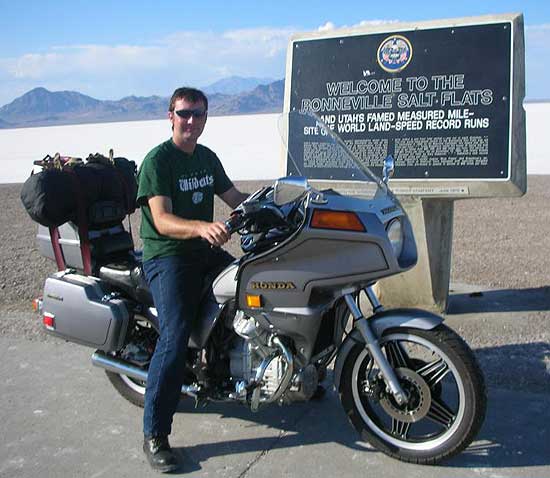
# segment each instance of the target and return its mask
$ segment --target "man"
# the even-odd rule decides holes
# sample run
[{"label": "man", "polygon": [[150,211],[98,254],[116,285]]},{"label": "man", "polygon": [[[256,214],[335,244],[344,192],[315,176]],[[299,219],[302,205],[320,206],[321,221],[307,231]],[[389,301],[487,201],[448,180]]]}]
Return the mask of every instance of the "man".
[{"label": "man", "polygon": [[144,159],[139,172],[138,202],[142,209],[141,236],[143,240],[143,264],[145,276],[152,292],[160,324],[160,335],[149,368],[144,407],[144,451],[152,467],[163,472],[174,471],[178,466],[176,457],[168,442],[173,416],[177,407],[183,382],[188,338],[193,323],[197,318],[200,295],[205,275],[214,270],[220,270],[234,259],[229,254],[215,246],[221,246],[229,240],[228,231],[222,222],[213,222],[213,199],[215,193],[233,209],[247,197],[233,186],[215,153],[197,142],[204,129],[207,118],[208,100],[202,91],[191,88],[178,88],[170,100],[168,116],[172,126],[172,138],[153,149]]}]

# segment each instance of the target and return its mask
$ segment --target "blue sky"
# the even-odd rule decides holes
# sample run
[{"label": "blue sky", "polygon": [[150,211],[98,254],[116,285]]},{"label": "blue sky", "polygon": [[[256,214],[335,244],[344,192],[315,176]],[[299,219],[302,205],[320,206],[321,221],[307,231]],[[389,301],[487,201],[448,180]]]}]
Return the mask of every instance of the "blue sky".
[{"label": "blue sky", "polygon": [[145,96],[155,94],[168,96],[174,88],[183,84],[203,86],[230,75],[284,78],[286,49],[290,34],[322,28],[354,26],[362,22],[385,21],[413,21],[501,13],[522,12],[525,17],[527,98],[550,98],[550,0],[464,0],[449,2],[438,0],[408,2],[400,0],[386,1],[340,1],[332,2],[300,0],[256,1],[181,1],[159,0],[155,2],[116,0],[27,1],[0,0],[0,105],[6,104],[34,87],[43,86],[51,90],[75,90],[100,99],[117,99],[130,94]]}]

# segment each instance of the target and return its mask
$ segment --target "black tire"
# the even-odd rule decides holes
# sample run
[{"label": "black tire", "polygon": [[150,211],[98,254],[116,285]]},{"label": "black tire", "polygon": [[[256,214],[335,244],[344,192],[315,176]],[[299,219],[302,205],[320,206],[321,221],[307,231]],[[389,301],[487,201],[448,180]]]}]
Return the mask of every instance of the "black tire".
[{"label": "black tire", "polygon": [[[131,377],[106,370],[105,372],[109,380],[116,390],[127,400],[138,407],[143,408],[145,401],[145,382]],[[127,346],[137,348],[141,363],[148,363],[152,356],[158,337],[158,332],[156,328],[150,326],[150,324],[144,325],[143,322],[137,321],[133,324],[132,333],[132,339]],[[123,354],[119,353],[115,356],[124,360]]]},{"label": "black tire", "polygon": [[[107,371],[105,372],[109,380],[119,394],[131,403],[141,408],[144,408],[145,396],[145,383],[139,380],[122,375]],[[186,412],[193,408],[192,398],[183,394],[180,397],[180,402],[178,406],[178,412]]]},{"label": "black tire", "polygon": [[145,383],[141,381],[109,371],[105,371],[108,378],[111,383],[118,392],[122,396],[131,403],[141,408],[144,408],[145,394]]},{"label": "black tire", "polygon": [[[385,454],[405,462],[432,465],[459,453],[469,445],[478,433],[484,420],[486,408],[486,392],[482,373],[470,348],[455,332],[442,324],[430,331],[407,328],[399,328],[386,330],[380,339],[380,344],[394,369],[399,367],[402,385],[409,387],[411,399],[407,409],[397,405],[380,381],[376,382],[377,370],[363,344],[359,343],[352,348],[344,364],[339,392],[342,405],[352,424],[363,439]],[[414,353],[421,353],[436,359],[417,358]],[[393,354],[396,347],[404,353]],[[456,397],[451,396],[454,390]]]}]

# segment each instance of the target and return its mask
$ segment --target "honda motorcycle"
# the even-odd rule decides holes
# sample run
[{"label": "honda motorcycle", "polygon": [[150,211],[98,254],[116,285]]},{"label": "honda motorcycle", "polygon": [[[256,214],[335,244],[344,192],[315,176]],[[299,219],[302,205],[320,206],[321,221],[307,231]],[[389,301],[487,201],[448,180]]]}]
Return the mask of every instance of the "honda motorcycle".
[{"label": "honda motorcycle", "polygon": [[[478,433],[485,415],[486,395],[482,373],[469,346],[435,314],[415,309],[385,310],[372,288],[377,280],[412,269],[418,258],[411,225],[402,206],[386,185],[395,165],[389,156],[384,164],[384,180],[378,178],[356,158],[343,141],[314,114],[292,112],[283,128],[290,140],[286,151],[291,175],[255,192],[234,211],[226,223],[229,232],[240,234],[243,255],[204,284],[201,311],[189,341],[187,368],[182,394],[193,397],[199,402],[240,402],[254,412],[263,406],[310,400],[332,366],[334,385],[347,416],[361,438],[395,459],[431,465],[465,450]],[[47,278],[39,306],[46,330],[64,339],[95,348],[91,363],[102,368],[117,391],[134,405],[143,406],[148,367],[157,340],[159,327],[156,309],[142,272],[140,256],[122,225],[103,230],[90,230],[91,274],[83,273],[77,226],[68,222],[58,229],[67,267]],[[333,190],[317,190],[301,174],[305,164],[329,157],[348,170],[358,190],[357,197],[344,196]],[[38,238],[42,254],[54,258],[48,230],[40,225]]]}]

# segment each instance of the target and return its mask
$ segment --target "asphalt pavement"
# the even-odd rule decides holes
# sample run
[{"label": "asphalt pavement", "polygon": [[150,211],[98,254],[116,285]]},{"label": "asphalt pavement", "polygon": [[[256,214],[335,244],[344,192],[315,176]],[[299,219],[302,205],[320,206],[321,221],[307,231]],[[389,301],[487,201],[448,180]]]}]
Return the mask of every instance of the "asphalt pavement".
[{"label": "asphalt pavement", "polygon": [[[272,406],[254,414],[239,405],[213,404],[196,410],[192,400],[184,400],[175,417],[171,442],[185,463],[181,471],[188,476],[246,478],[281,476],[301,477],[364,476],[442,478],[495,477],[550,477],[550,395],[543,386],[539,393],[525,392],[538,389],[497,385],[489,385],[488,413],[483,427],[475,442],[463,453],[442,465],[429,467],[402,463],[386,456],[359,442],[341,407],[336,393],[332,390],[320,401],[282,407]],[[142,410],[125,401],[111,386],[102,370],[91,366],[90,357],[93,350],[61,341],[39,341],[16,337],[0,337],[0,424],[0,477],[137,477],[160,476],[148,467],[141,449],[142,439],[141,426]],[[474,329],[482,322],[518,321],[518,316],[527,319],[549,307],[544,295],[533,298],[532,310],[520,313],[503,305],[503,295],[497,295],[502,312],[476,301],[476,292],[464,292],[454,300],[455,311],[449,320],[452,324]]]}]

